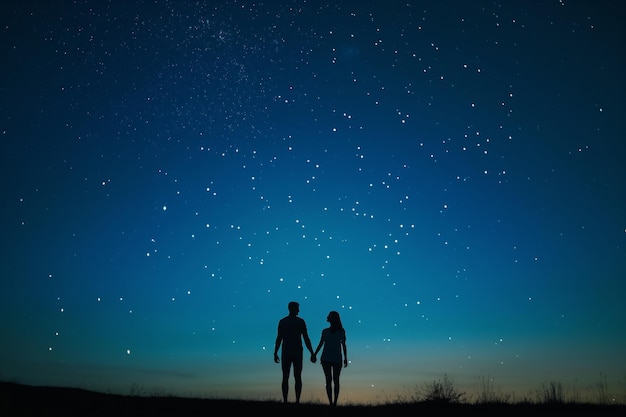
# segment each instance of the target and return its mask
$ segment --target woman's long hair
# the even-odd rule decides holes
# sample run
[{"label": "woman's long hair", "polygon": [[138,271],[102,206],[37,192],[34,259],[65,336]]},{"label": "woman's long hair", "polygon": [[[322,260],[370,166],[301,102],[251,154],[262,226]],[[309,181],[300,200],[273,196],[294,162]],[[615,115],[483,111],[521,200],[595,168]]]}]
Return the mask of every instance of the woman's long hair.
[{"label": "woman's long hair", "polygon": [[334,333],[339,330],[343,328],[339,313],[336,311],[331,311],[328,315],[328,320],[330,324],[330,328],[332,333]]}]

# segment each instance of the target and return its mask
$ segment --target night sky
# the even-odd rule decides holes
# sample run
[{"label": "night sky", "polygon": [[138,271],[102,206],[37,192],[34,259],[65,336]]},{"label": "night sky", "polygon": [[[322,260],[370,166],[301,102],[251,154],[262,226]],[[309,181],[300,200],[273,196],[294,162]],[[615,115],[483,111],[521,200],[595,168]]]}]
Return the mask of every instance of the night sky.
[{"label": "night sky", "polygon": [[[626,99],[625,70],[626,6],[620,1],[216,1],[111,1],[4,1],[0,7],[0,117],[2,193],[0,271],[0,379],[36,385],[72,386],[108,392],[261,399],[280,399],[281,369],[272,359],[278,320],[288,313],[287,303],[297,301],[315,347],[330,310],[339,310],[346,331],[349,365],[343,372],[339,403],[391,401],[447,374],[461,392],[474,393],[486,379],[519,399],[556,380],[570,393],[593,397],[599,381],[615,393],[626,384]],[[326,401],[322,366],[304,361],[302,401]]]}]

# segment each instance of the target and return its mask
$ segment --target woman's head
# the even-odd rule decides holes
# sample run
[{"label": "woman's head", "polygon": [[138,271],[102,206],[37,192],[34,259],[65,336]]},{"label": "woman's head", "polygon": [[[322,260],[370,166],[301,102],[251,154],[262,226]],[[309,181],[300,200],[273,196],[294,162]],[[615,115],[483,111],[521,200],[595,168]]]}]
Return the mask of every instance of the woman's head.
[{"label": "woman's head", "polygon": [[327,317],[327,321],[331,324],[331,327],[342,327],[342,325],[339,313],[336,311],[330,311]]}]

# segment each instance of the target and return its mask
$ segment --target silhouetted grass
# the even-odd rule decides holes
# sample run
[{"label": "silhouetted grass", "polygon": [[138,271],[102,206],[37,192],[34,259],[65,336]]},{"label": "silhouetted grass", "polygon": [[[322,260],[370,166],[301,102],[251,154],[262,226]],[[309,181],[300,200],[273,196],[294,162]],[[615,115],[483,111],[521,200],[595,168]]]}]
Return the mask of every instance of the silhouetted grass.
[{"label": "silhouetted grass", "polygon": [[[485,394],[478,397],[478,401],[471,403],[463,400],[464,394],[457,391],[449,377],[444,378],[426,385],[414,400],[401,400],[380,405],[340,405],[334,408],[322,403],[283,404],[279,401],[185,398],[163,395],[144,396],[142,389],[135,388],[134,396],[102,393],[75,388],[45,387],[30,386],[8,382],[0,382],[0,416],[112,416],[116,417],[146,415],[204,416],[227,412],[253,414],[289,415],[295,417],[333,415],[366,417],[455,415],[462,416],[551,416],[556,415],[579,416],[609,416],[622,417],[626,415],[626,404],[618,404],[569,402],[564,399],[560,385],[551,383],[543,387],[539,394],[545,401],[510,403],[493,392],[490,382],[485,381]],[[600,390],[604,396],[604,387]]]}]

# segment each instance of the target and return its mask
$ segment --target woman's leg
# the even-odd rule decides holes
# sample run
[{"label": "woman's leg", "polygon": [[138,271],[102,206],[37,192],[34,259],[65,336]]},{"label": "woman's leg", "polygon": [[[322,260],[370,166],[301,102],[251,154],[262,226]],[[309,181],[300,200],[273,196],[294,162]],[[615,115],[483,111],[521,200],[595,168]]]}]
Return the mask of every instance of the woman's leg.
[{"label": "woman's leg", "polygon": [[332,381],[333,377],[332,372],[332,365],[328,363],[322,363],[322,367],[324,372],[327,396],[329,401],[329,404],[333,405],[332,396]]},{"label": "woman's leg", "polygon": [[337,364],[333,364],[332,367],[332,377],[334,385],[334,405],[337,405],[337,402],[339,394],[340,388],[340,375],[342,368],[342,367],[341,363]]}]

